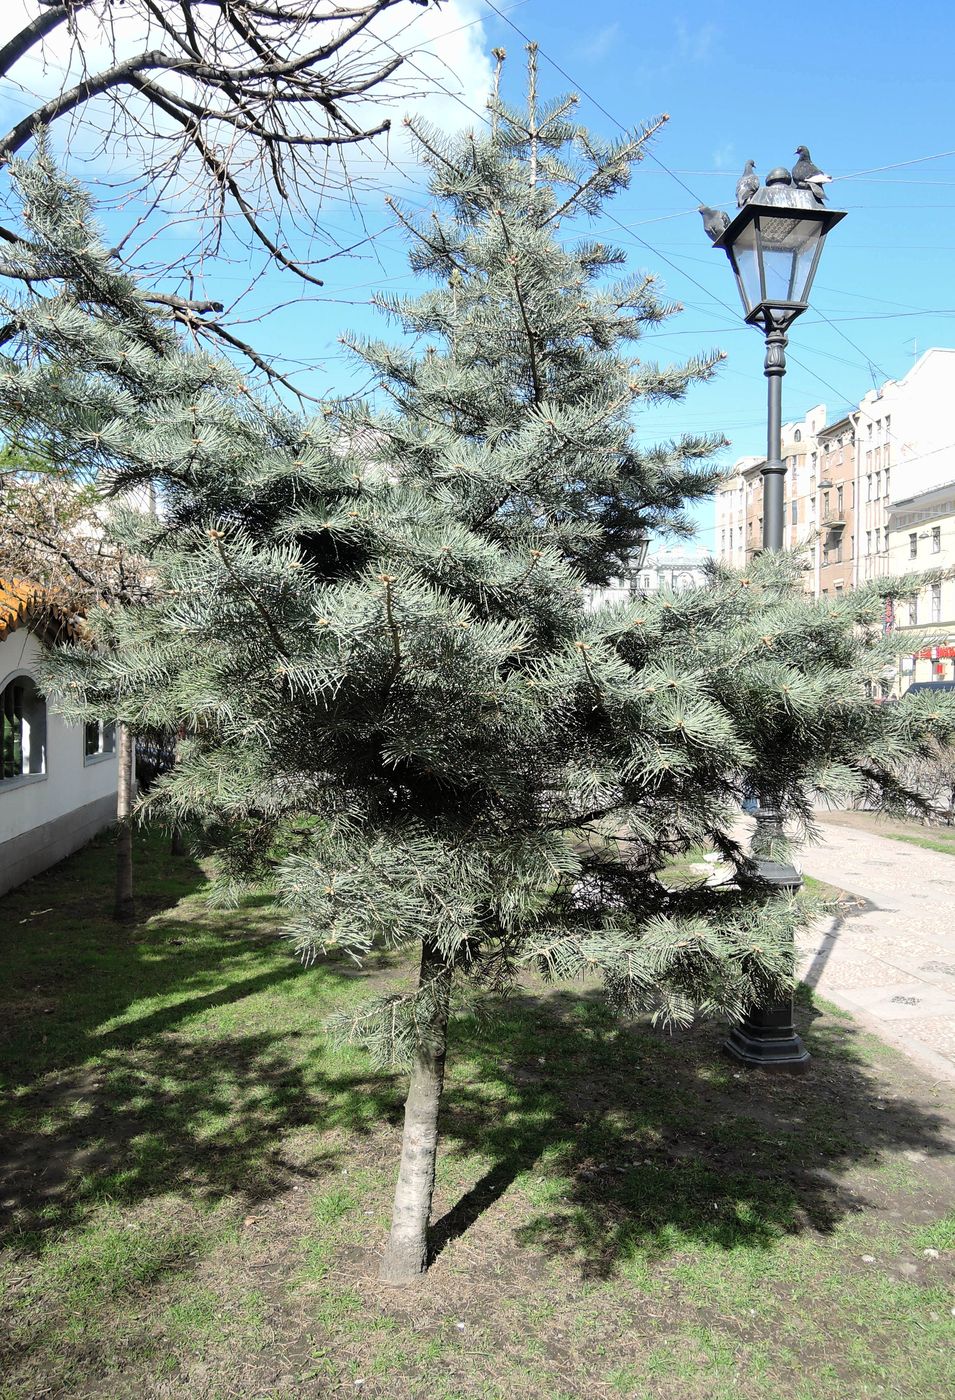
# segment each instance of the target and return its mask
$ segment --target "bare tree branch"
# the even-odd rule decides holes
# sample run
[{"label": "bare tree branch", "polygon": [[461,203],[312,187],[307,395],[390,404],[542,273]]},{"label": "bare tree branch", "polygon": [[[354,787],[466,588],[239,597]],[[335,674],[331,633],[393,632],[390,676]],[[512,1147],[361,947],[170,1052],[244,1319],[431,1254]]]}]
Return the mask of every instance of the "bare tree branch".
[{"label": "bare tree branch", "polygon": [[[120,11],[113,0],[31,0],[37,13],[0,48],[0,76],[16,84],[25,64],[52,57],[48,44],[58,45],[46,72],[63,75],[56,91],[47,85],[32,107],[0,137],[0,169],[44,130],[64,128],[66,143],[100,158],[120,150],[135,160],[137,174],[112,184],[113,193],[100,206],[146,209],[135,221],[140,233],[135,251],[123,238],[116,249],[126,265],[158,287],[154,299],[196,334],[195,318],[205,317],[203,335],[217,335],[225,349],[236,352],[246,342],[226,336],[215,288],[201,285],[219,257],[249,259],[249,286],[254,285],[260,268],[276,264],[312,286],[324,285],[314,268],[338,255],[337,238],[323,228],[322,205],[331,198],[355,199],[354,151],[390,129],[380,105],[407,96],[393,80],[405,61],[390,29],[378,35],[375,22],[399,5],[422,12],[439,0],[180,0],[125,0]],[[157,240],[172,211],[191,220],[196,238],[165,255],[157,273],[155,255],[147,271],[136,255],[159,247]],[[23,246],[17,232],[0,226],[0,242]],[[268,357],[258,351],[249,361],[266,372]],[[410,38],[399,46],[413,50]]]}]

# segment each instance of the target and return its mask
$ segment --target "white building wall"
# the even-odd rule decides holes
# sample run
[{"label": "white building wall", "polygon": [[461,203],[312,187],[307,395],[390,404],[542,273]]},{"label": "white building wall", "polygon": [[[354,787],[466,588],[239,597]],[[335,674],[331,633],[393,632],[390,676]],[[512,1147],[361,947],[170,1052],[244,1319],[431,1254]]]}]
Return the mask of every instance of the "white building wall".
[{"label": "white building wall", "polygon": [[[85,760],[85,726],[68,723],[47,705],[45,773],[0,781],[0,894],[59,860],[81,845],[115,817],[117,778],[116,753]],[[0,641],[0,690],[17,674],[35,675],[42,648],[34,636],[23,627]]]},{"label": "white building wall", "polygon": [[738,459],[733,466],[733,475],[717,487],[715,494],[715,535],[714,552],[720,562],[734,568],[744,569],[746,562],[746,529],[748,486],[744,474],[746,470],[764,459],[750,456]]},{"label": "white building wall", "polygon": [[588,606],[592,608],[627,602],[635,595],[650,595],[663,590],[680,591],[687,588],[705,586],[708,582],[705,570],[706,555],[679,548],[664,548],[650,554],[643,569],[633,574],[632,579],[614,579],[605,589],[588,589]]},{"label": "white building wall", "polygon": [[891,534],[890,509],[891,503],[907,500],[955,479],[955,349],[935,348],[926,351],[906,375],[866,394],[859,406],[856,455],[860,580],[886,575],[894,565],[896,552],[886,539],[887,526]]}]

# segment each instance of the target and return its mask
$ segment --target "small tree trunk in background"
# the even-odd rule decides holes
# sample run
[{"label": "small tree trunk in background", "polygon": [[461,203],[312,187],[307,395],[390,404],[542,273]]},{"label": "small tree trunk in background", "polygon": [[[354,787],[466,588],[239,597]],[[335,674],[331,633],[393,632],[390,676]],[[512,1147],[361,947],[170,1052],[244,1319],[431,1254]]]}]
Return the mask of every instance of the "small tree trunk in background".
[{"label": "small tree trunk in background", "polygon": [[135,914],[133,896],[133,850],[130,814],[132,804],[134,747],[128,725],[118,723],[117,728],[117,754],[118,764],[117,809],[116,877],[114,917],[119,922],[127,923],[133,921]]},{"label": "small tree trunk in background", "polygon": [[386,1284],[400,1286],[412,1283],[426,1271],[428,1263],[428,1229],[435,1175],[439,1109],[443,1086],[452,970],[436,951],[425,944],[422,950],[420,985],[431,984],[434,1001],[431,1019],[426,1029],[426,1043],[419,1046],[411,1071],[409,1091],[406,1101],[400,1167],[394,1202],[391,1232],[380,1266],[379,1277]]}]

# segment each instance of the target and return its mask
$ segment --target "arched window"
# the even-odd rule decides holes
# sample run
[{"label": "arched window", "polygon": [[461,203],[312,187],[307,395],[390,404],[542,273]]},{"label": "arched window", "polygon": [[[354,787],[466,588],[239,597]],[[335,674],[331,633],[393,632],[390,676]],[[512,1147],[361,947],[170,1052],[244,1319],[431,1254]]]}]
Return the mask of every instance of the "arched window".
[{"label": "arched window", "polygon": [[21,673],[8,680],[0,693],[0,757],[2,761],[0,772],[0,783],[26,777],[43,775],[46,771],[46,706],[31,677]]},{"label": "arched window", "polygon": [[802,437],[801,430],[797,428],[794,433],[794,440],[797,442],[801,442]]}]

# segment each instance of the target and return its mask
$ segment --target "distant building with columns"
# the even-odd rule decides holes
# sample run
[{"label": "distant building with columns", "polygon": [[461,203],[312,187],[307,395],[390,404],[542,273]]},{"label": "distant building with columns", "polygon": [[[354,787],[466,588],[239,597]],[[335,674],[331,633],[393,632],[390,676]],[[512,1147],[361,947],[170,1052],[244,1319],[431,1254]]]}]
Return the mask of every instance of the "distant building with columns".
[{"label": "distant building with columns", "polygon": [[631,597],[651,595],[663,591],[678,592],[688,588],[706,586],[708,582],[706,570],[709,554],[688,544],[652,549],[642,569],[612,581],[607,587],[588,589],[589,606],[595,607],[628,601]]}]

